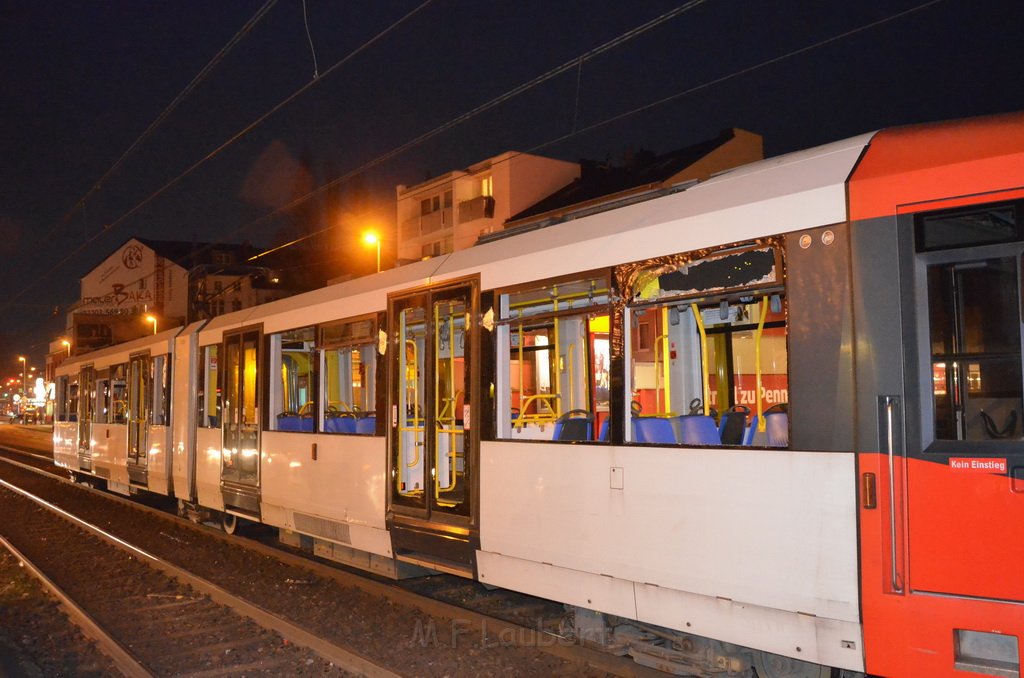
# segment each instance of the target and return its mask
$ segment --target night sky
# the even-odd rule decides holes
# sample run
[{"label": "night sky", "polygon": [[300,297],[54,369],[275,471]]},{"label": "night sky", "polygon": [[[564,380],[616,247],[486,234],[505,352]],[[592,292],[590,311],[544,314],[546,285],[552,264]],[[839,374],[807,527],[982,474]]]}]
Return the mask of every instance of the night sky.
[{"label": "night sky", "polygon": [[[305,0],[300,0],[104,1],[0,0],[0,119],[0,376],[19,371],[18,353],[41,369],[48,342],[63,331],[66,307],[78,298],[78,279],[128,238],[250,242],[265,248],[280,244],[297,219],[319,219],[358,273],[373,263],[355,239],[364,224],[393,219],[395,184],[413,184],[510,149],[576,161],[581,158],[618,161],[639,148],[661,153],[705,140],[735,126],[764,135],[766,155],[776,155],[888,126],[1024,109],[1024,2],[1017,0],[654,1],[377,1]],[[311,211],[265,218],[284,203],[336,178],[352,175],[335,190],[360,197],[339,214]],[[399,152],[402,147],[534,79],[538,84]],[[606,50],[598,48],[680,7],[686,10]],[[144,133],[209,64],[209,70],[146,137]],[[291,100],[256,126],[256,121],[292,96]]]}]

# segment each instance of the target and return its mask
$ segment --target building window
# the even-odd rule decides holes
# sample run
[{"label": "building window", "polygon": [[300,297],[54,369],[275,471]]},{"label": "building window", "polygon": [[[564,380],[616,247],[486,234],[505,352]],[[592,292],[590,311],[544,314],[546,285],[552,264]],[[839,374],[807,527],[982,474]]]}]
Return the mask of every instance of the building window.
[{"label": "building window", "polygon": [[482,196],[493,197],[493,177],[489,175],[481,179],[480,184],[480,195]]}]

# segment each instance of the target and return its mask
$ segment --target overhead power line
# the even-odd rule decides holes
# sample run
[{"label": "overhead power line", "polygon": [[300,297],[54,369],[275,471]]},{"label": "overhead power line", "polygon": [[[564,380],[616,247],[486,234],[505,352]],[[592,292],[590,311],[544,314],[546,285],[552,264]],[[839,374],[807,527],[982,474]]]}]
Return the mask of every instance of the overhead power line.
[{"label": "overhead power line", "polygon": [[[0,307],[0,311],[6,310],[12,304],[33,288],[39,281],[46,279],[100,238],[108,234],[129,218],[210,160],[218,155],[254,129],[275,113],[337,69],[371,46],[432,3],[433,0],[427,0],[420,5],[358,47],[332,66],[318,78],[301,87],[286,98],[184,171],[176,177],[112,222],[104,225],[44,273],[30,281],[23,289],[5,301]],[[62,225],[67,223],[66,219]]]},{"label": "overhead power line", "polygon": [[155,131],[227,55],[255,26],[266,13],[276,4],[277,0],[268,0],[236,33],[153,121],[139,137],[128,147],[111,167],[100,177],[83,197],[79,199],[58,225],[51,229],[44,238],[44,241],[59,228],[66,225],[80,209],[84,209],[85,203],[102,188],[105,183],[120,167]]},{"label": "overhead power line", "polygon": [[[580,65],[582,61],[593,57],[689,9],[701,4],[707,0],[694,0],[658,17],[531,80],[377,157],[298,198],[290,203],[235,229],[210,245],[220,244],[244,231],[288,211],[318,195],[322,192],[372,168],[437,135],[565,71]],[[543,148],[612,123],[671,101],[829,44],[915,13],[944,1],[930,0],[919,5],[761,62],[660,99],[534,146],[531,151]],[[119,223],[215,155],[308,88],[311,82],[299,90],[199,162],[114,222]],[[30,289],[31,284],[4,304],[5,309]],[[45,277],[61,266],[79,251],[81,247],[49,270]],[[356,51],[360,51],[395,27],[396,23]],[[322,75],[326,75],[357,53],[353,52]],[[404,21],[432,1],[428,0],[398,22]],[[280,249],[294,243],[287,243],[274,249]],[[96,234],[93,239],[102,235],[105,231]]]}]

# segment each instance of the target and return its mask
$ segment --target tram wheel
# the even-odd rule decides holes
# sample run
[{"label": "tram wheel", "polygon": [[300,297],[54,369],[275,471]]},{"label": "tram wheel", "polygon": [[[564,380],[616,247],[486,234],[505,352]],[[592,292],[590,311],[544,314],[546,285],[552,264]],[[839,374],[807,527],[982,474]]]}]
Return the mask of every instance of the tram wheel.
[{"label": "tram wheel", "polygon": [[232,535],[236,533],[238,525],[238,521],[237,516],[227,513],[223,513],[221,517],[221,527],[226,534]]}]

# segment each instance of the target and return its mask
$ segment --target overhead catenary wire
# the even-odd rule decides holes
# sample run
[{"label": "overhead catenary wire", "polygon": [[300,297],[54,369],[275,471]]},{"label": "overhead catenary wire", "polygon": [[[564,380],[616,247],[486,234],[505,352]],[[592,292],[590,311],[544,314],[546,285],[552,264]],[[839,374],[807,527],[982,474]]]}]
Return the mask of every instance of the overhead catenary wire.
[{"label": "overhead catenary wire", "polygon": [[[581,55],[496,97],[322,185],[282,207],[236,228],[210,245],[220,244],[242,232],[276,217],[315,197],[324,191],[368,170],[513,97],[574,67],[579,68],[583,60],[597,55],[707,0],[693,0]],[[546,147],[577,135],[585,133],[671,101],[795,56],[907,16],[942,2],[944,0],[930,0],[905,10],[876,20],[809,45],[766,60],[598,122],[534,146],[531,151]],[[310,82],[212,152],[117,220],[114,225],[119,224],[239,138],[297,96],[314,84]],[[400,23],[430,4],[428,0],[398,21]],[[395,27],[396,23],[357,50],[361,51]],[[81,250],[84,245],[49,270],[53,272]],[[326,71],[326,75],[354,56],[353,52]],[[339,226],[330,227],[298,239],[299,242]],[[29,290],[31,286],[9,299],[5,307]],[[93,240],[104,234],[105,230],[93,236]]]},{"label": "overhead catenary wire", "polygon": [[[684,10],[692,8],[706,0],[695,0],[626,33],[491,100],[345,173],[263,216],[246,223],[223,236],[218,242],[223,242],[249,229],[262,224],[303,204],[323,192],[387,161],[455,126],[509,99],[513,96],[581,64],[584,57],[589,58],[623,42],[626,35],[635,36],[644,28],[651,28]],[[910,9],[876,20],[805,47],[772,58],[644,105],[530,147],[529,153],[612,123],[671,101],[806,52],[923,10],[945,0],[929,0]]]},{"label": "overhead catenary wire", "polygon": [[207,162],[218,155],[261,124],[275,113],[337,69],[360,54],[431,4],[434,0],[425,1],[338,61],[318,78],[307,83],[189,167],[183,172],[116,219],[88,237],[73,250],[39,276],[30,281],[28,285],[6,300],[0,307],[0,311],[5,310],[35,286],[38,281],[46,279],[100,238],[106,235],[143,208],[162,195]]},{"label": "overhead catenary wire", "polygon": [[57,226],[53,228],[44,236],[44,240],[54,233],[57,229],[69,223],[80,208],[84,213],[86,202],[102,188],[107,181],[121,166],[155,131],[178,107],[230,52],[256,25],[278,0],[267,0],[263,6],[255,13],[177,95],[121,155],[107,171],[98,179],[84,196],[78,200]]}]

